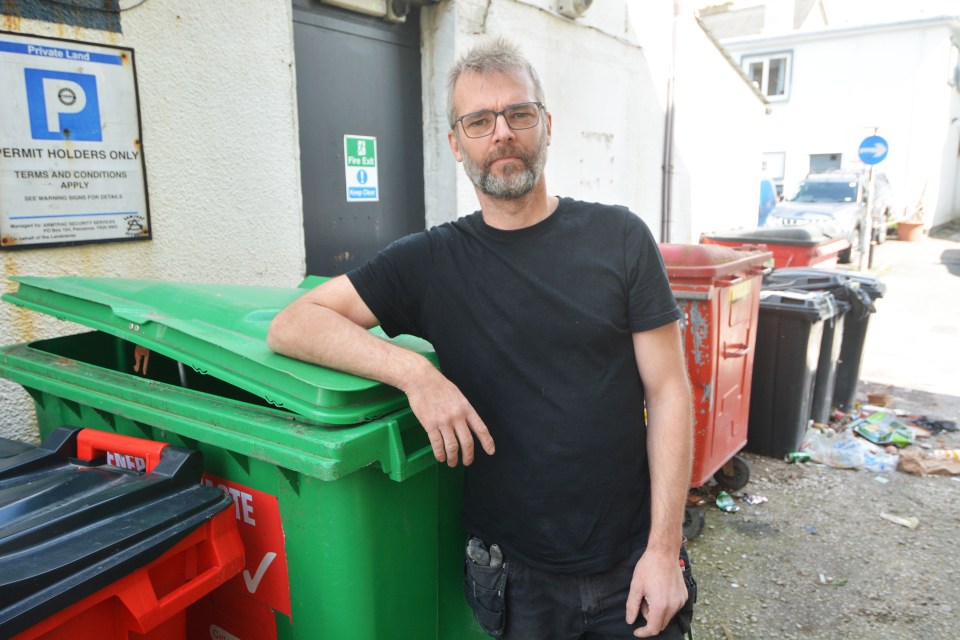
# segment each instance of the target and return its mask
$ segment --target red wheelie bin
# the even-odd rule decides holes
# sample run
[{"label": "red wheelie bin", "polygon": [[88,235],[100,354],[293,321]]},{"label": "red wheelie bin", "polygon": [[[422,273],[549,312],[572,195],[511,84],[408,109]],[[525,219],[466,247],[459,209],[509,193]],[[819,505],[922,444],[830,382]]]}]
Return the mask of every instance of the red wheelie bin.
[{"label": "red wheelie bin", "polygon": [[[749,466],[737,453],[746,445],[754,353],[762,276],[774,266],[773,253],[753,248],[736,248],[714,245],[660,244],[672,291],[683,314],[682,331],[686,360],[694,395],[695,422],[694,455],[691,488],[699,488],[712,477],[725,489],[738,490],[749,482]],[[704,522],[704,512],[698,505],[689,505],[685,515],[684,532],[689,540],[701,534]]]}]

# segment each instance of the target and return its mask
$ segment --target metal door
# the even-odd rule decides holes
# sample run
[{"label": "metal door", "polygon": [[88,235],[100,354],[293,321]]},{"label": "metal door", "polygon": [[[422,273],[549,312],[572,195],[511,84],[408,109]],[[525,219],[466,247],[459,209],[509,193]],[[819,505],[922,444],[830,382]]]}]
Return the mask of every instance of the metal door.
[{"label": "metal door", "polygon": [[[307,274],[339,275],[365,262],[393,240],[425,228],[424,201],[419,16],[414,10],[401,25],[321,5],[315,0],[294,0],[294,30]],[[351,167],[348,179],[345,151],[345,135],[373,138],[376,160],[375,179],[363,174],[364,184],[376,186],[376,200],[348,201],[347,186],[361,168]]]}]

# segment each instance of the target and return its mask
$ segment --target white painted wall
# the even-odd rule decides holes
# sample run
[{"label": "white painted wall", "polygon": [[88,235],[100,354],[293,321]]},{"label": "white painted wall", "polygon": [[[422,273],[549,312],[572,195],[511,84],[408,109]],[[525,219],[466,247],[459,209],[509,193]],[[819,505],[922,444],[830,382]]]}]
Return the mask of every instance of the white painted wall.
[{"label": "white painted wall", "polygon": [[679,21],[676,96],[675,169],[676,173],[674,217],[677,222],[671,228],[671,242],[697,243],[701,233],[757,226],[762,158],[762,135],[766,112],[766,104],[728,59],[719,54],[717,48],[691,16],[683,15]]},{"label": "white painted wall", "polygon": [[876,168],[889,176],[901,207],[911,207],[922,200],[928,226],[940,224],[960,215],[960,204],[956,198],[958,122],[960,107],[957,88],[948,84],[951,33],[960,37],[960,21],[940,18],[904,22],[893,25],[833,29],[768,37],[748,37],[723,42],[738,61],[745,54],[788,50],[793,52],[792,79],[789,102],[773,102],[763,150],[770,152],[786,152],[786,189],[807,175],[810,154],[842,153],[844,166],[861,167],[857,152],[860,142],[875,130],[890,143],[889,156]]},{"label": "white painted wall", "polygon": [[[238,0],[211,2],[167,0],[144,3],[122,14],[122,35],[0,16],[0,29],[134,48],[153,234],[153,241],[1,252],[3,267],[0,291],[15,290],[9,276],[99,276],[293,286],[304,269],[290,0]],[[72,333],[81,328],[3,302],[0,306],[0,345]],[[31,402],[20,386],[0,379],[0,436],[29,440],[37,437]]]}]

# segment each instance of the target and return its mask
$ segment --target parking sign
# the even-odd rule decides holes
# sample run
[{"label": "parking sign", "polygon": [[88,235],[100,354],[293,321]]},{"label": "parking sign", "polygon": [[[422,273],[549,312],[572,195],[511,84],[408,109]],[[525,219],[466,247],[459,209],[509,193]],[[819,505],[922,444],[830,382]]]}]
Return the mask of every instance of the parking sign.
[{"label": "parking sign", "polygon": [[101,242],[147,239],[151,237],[133,55],[130,49],[12,33],[0,32],[0,251]]},{"label": "parking sign", "polygon": [[50,140],[102,141],[102,134],[95,76],[88,74],[58,72],[45,69],[24,68],[25,85],[32,138]]}]

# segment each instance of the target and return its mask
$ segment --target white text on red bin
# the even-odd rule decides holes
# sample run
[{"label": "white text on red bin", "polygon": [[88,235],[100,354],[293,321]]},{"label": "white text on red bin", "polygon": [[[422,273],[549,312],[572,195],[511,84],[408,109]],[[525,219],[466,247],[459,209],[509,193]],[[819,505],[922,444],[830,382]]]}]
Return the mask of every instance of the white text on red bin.
[{"label": "white text on red bin", "polygon": [[232,497],[234,502],[237,520],[241,521],[253,526],[257,526],[254,517],[254,513],[253,496],[249,493],[233,487],[222,484],[216,485],[210,480],[205,478],[201,480],[201,484],[218,488],[226,494]]},{"label": "white text on red bin", "polygon": [[107,452],[107,464],[113,466],[120,468],[143,472],[146,468],[146,460],[143,458],[115,452]]}]

